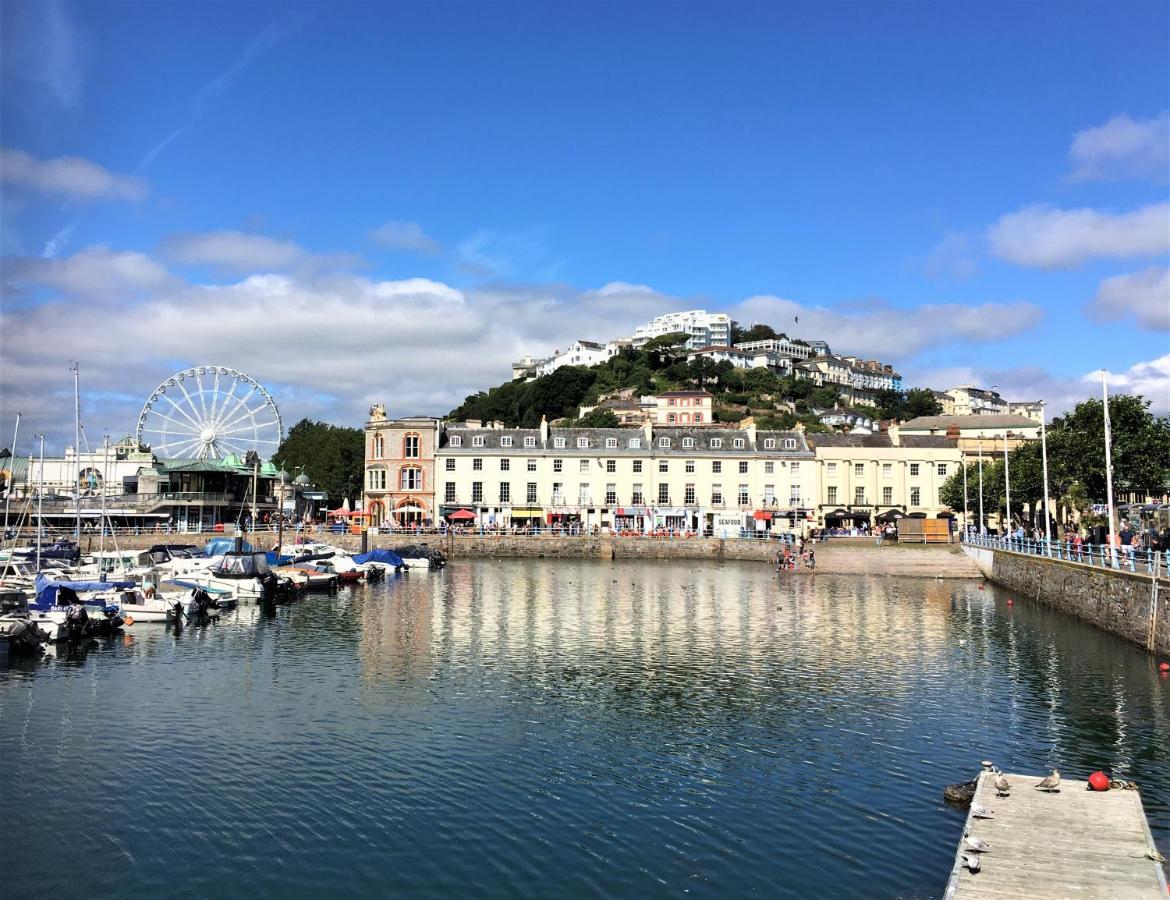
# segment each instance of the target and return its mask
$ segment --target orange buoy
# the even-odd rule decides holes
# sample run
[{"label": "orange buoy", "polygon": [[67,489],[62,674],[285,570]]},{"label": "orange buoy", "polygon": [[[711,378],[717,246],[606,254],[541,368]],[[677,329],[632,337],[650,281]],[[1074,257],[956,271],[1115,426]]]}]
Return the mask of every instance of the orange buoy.
[{"label": "orange buoy", "polygon": [[1091,790],[1098,791],[1106,791],[1110,789],[1110,779],[1101,771],[1096,771],[1089,776],[1088,783]]},{"label": "orange buoy", "polygon": [[1164,673],[1170,673],[1170,662],[1162,662],[1159,666],[1159,670]]},{"label": "orange buoy", "polygon": [[134,620],[132,616],[128,615],[124,617],[124,625],[130,626],[134,624]]}]

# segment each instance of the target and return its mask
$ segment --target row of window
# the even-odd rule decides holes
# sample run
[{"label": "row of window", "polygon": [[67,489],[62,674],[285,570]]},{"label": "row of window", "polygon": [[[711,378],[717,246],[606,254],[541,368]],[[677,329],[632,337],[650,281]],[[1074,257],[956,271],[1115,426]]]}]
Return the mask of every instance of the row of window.
[{"label": "row of window", "polygon": [[[597,465],[604,466],[606,473],[617,473],[617,460],[596,460]],[[592,461],[588,459],[579,459],[578,464],[578,472],[583,473],[590,472]],[[472,471],[484,471],[484,458],[472,458]],[[695,460],[684,460],[684,473],[695,473],[697,464]],[[499,461],[499,471],[510,471],[512,459],[502,457]],[[456,459],[448,456],[445,460],[445,471],[452,472],[456,471]],[[670,460],[658,460],[658,469],[659,473],[668,473],[670,469]],[[788,471],[793,475],[799,474],[800,468],[800,461],[787,462]],[[643,460],[631,460],[632,472],[638,474],[643,472]],[[564,459],[553,459],[553,473],[564,472]],[[722,474],[722,461],[711,461],[711,474]],[[749,461],[737,461],[739,474],[749,474]],[[775,474],[775,461],[764,461],[764,474]],[[537,472],[537,460],[529,457],[526,461],[526,471]]]},{"label": "row of window", "polygon": [[[674,444],[674,438],[662,436],[657,439],[657,448],[670,449]],[[695,437],[683,437],[679,445],[686,450],[698,447]],[[638,437],[627,438],[626,449],[642,449],[642,438]],[[791,437],[780,441],[784,450],[797,450],[797,441]],[[587,449],[593,446],[588,437],[577,437],[575,447],[581,449]],[[708,449],[723,449],[723,438],[710,438],[707,442]],[[566,449],[568,440],[563,437],[553,437],[553,449]],[[618,449],[620,440],[612,436],[604,440],[604,447],[608,449]],[[486,436],[477,435],[471,438],[472,448],[486,446]],[[501,436],[500,441],[501,448],[510,448],[516,445],[512,436]],[[533,448],[537,447],[537,437],[527,436],[523,438],[523,448]],[[449,439],[449,446],[456,448],[463,446],[463,438],[459,435],[452,435]],[[735,449],[743,449],[747,446],[745,438],[733,438],[730,446]],[[774,438],[765,438],[762,442],[764,449],[777,449],[778,441]]]},{"label": "row of window", "polygon": [[[403,447],[402,458],[411,459],[420,458],[420,435],[416,433],[408,433],[403,438]],[[372,459],[384,459],[385,443],[383,434],[375,434],[372,444]]]},{"label": "row of window", "polygon": [[[423,472],[421,468],[412,466],[400,468],[398,489],[406,491],[423,491],[424,481]],[[385,469],[369,469],[367,476],[367,487],[371,490],[385,490],[387,485],[387,474]]]},{"label": "row of window", "polygon": [[[881,463],[881,470],[883,478],[891,478],[893,474],[893,463]],[[827,462],[826,467],[826,476],[832,477],[837,475],[838,466],[837,462]],[[920,475],[921,463],[909,463],[909,475],[914,478]],[[940,462],[936,464],[937,475],[945,477],[948,473],[948,463]],[[853,471],[855,476],[864,476],[865,470],[865,463],[853,463]]]},{"label": "row of window", "polygon": [[[575,500],[578,505],[587,506],[592,504],[592,485],[579,483]],[[505,504],[513,503],[511,482],[499,482],[498,487],[498,503]],[[568,495],[564,491],[564,483],[553,483],[551,502],[555,505],[566,504]],[[683,505],[692,506],[697,504],[696,484],[685,484],[682,501]],[[476,504],[484,503],[484,481],[474,481],[472,487],[470,502]],[[604,502],[608,507],[620,504],[615,483],[606,484]],[[640,506],[645,504],[645,495],[641,484],[633,484],[631,493],[630,506]],[[444,503],[459,503],[456,482],[445,482]],[[671,505],[670,484],[659,484],[657,500],[658,505]],[[738,505],[746,507],[751,504],[748,484],[740,484],[736,494]],[[538,483],[530,482],[526,484],[525,503],[538,504]],[[711,506],[723,507],[724,495],[721,485],[712,485]],[[800,485],[790,485],[789,506],[800,506],[802,501]],[[772,506],[777,500],[774,485],[766,485],[762,502],[766,506]]]},{"label": "row of window", "polygon": [[[922,489],[918,487],[910,487],[909,506],[918,507],[922,505]],[[838,490],[837,486],[827,486],[826,491],[826,501],[828,505],[834,505],[840,503]],[[865,488],[857,485],[854,489],[853,505],[867,505]],[[893,487],[882,487],[881,505],[894,505]],[[938,505],[942,505],[941,490],[938,500]]]}]

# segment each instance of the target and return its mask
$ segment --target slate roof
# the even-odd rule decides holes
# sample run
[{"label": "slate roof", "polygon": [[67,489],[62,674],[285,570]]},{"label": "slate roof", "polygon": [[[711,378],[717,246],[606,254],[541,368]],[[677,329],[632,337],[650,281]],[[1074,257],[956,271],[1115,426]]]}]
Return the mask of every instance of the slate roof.
[{"label": "slate roof", "polygon": [[899,435],[900,446],[907,448],[930,449],[957,449],[957,442],[944,435]]},{"label": "slate roof", "polygon": [[989,415],[944,415],[919,417],[909,421],[900,426],[900,431],[913,430],[926,430],[935,429],[944,432],[952,423],[963,430],[986,428],[1039,428],[1039,423],[1034,420],[1018,414],[991,414]]},{"label": "slate roof", "polygon": [[894,446],[888,434],[810,434],[807,439],[814,449],[822,447],[884,448],[890,448]]}]

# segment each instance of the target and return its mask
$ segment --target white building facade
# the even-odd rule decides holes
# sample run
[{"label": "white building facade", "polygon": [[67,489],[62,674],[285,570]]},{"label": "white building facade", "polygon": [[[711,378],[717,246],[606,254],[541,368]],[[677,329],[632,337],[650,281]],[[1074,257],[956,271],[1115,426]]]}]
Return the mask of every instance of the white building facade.
[{"label": "white building facade", "polygon": [[727,314],[719,313],[710,314],[703,310],[692,310],[667,314],[655,318],[645,325],[636,327],[632,340],[633,346],[640,347],[653,338],[672,333],[684,333],[688,335],[685,346],[689,351],[709,346],[729,346],[731,342],[731,320]]}]

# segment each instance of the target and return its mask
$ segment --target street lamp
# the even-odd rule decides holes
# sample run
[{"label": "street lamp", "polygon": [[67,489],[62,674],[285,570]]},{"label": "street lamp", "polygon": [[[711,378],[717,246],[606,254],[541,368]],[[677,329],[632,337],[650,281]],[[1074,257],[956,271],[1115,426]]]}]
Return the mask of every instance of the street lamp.
[{"label": "street lamp", "polygon": [[1044,519],[1046,548],[1046,553],[1050,555],[1052,538],[1051,531],[1051,521],[1049,501],[1048,468],[1046,446],[1046,406],[1045,401],[1041,401],[1041,413],[1042,475],[1043,479]]},{"label": "street lamp", "polygon": [[981,432],[979,436],[978,453],[979,496],[979,534],[986,536],[986,531],[984,515],[983,492],[983,471],[982,444],[983,436]]},{"label": "street lamp", "polygon": [[1008,452],[1009,448],[1008,440],[1010,435],[1010,431],[1005,429],[1004,436],[1005,497],[1006,499],[1006,511],[1005,530],[1010,536],[1011,524],[1010,487],[1009,456]]},{"label": "street lamp", "polygon": [[1111,423],[1108,403],[1107,378],[1107,370],[1102,368],[1103,413],[1105,446],[1107,490],[1107,509],[1109,533],[1107,538],[1110,548],[1110,561],[1113,568],[1117,567],[1116,547],[1114,543],[1114,523],[1111,451]]}]

